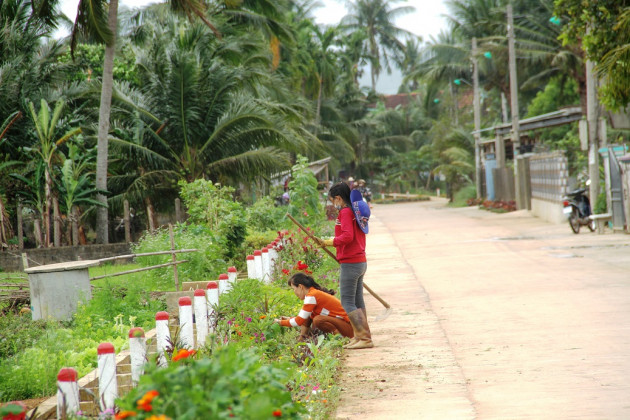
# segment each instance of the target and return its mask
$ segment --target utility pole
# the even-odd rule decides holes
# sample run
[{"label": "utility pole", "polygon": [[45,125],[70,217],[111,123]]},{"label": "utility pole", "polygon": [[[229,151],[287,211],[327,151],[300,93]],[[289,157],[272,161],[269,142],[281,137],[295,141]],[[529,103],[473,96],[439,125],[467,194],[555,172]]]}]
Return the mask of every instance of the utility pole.
[{"label": "utility pole", "polygon": [[588,135],[588,170],[590,182],[589,191],[591,205],[593,208],[599,194],[599,172],[598,135],[598,104],[596,96],[596,81],[593,73],[594,63],[588,59],[586,62],[586,79],[587,99],[586,104]]},{"label": "utility pole", "polygon": [[472,37],[472,53],[473,75],[473,91],[474,95],[473,99],[474,127],[475,132],[474,136],[475,146],[475,171],[476,193],[477,198],[481,198],[482,194],[481,184],[481,153],[480,146],[481,135],[480,131],[481,127],[480,116],[480,102],[479,77],[477,55],[477,41],[476,37]]},{"label": "utility pole", "polygon": [[512,133],[513,155],[514,169],[515,191],[516,205],[518,210],[523,208],[523,201],[521,195],[521,185],[518,156],[520,147],[519,118],[518,101],[518,91],[516,67],[515,44],[512,3],[507,4],[508,36],[509,60],[510,90],[511,99]]}]

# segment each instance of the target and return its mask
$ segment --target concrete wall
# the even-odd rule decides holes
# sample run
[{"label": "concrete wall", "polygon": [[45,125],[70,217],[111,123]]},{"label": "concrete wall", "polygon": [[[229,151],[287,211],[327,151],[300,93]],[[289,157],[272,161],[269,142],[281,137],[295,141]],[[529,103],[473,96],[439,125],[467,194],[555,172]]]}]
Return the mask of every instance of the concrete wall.
[{"label": "concrete wall", "polygon": [[30,267],[47,264],[81,260],[89,260],[128,254],[130,253],[129,244],[123,243],[100,245],[70,246],[53,248],[26,249],[22,251],[16,250],[12,250],[0,252],[0,269],[5,272],[23,271],[22,263],[21,252],[25,252],[28,258]]},{"label": "concrete wall", "polygon": [[568,223],[566,217],[563,213],[563,204],[560,202],[553,202],[545,200],[533,198],[531,200],[531,211],[535,216],[540,218],[551,223],[558,224]]}]

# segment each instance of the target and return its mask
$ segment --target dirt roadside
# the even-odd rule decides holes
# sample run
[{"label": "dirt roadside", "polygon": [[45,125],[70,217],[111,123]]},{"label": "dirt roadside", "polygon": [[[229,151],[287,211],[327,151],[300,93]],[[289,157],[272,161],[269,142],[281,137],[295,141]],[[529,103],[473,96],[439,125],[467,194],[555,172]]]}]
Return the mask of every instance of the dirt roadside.
[{"label": "dirt roadside", "polygon": [[[341,382],[343,390],[337,419],[405,419],[606,418],[630,418],[630,356],[630,285],[627,274],[630,263],[630,238],[622,234],[571,234],[568,225],[551,225],[522,212],[499,215],[473,209],[447,209],[442,201],[375,207],[370,224],[366,283],[392,305],[394,312],[387,320],[370,323],[377,348],[346,353]],[[377,301],[371,297],[367,301],[371,319],[383,309]]]}]

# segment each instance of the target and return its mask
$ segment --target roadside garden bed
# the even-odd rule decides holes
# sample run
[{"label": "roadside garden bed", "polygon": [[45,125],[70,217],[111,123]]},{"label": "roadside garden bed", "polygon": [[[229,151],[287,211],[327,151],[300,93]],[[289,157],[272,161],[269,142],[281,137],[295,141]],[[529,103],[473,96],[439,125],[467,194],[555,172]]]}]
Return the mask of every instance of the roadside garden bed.
[{"label": "roadside garden bed", "polygon": [[[310,271],[321,285],[337,290],[338,265],[299,232],[288,232],[269,285],[253,279],[238,280],[232,289],[221,296],[218,311],[218,323],[215,332],[194,356],[179,358],[176,336],[170,366],[159,370],[152,359],[137,388],[119,401],[118,406],[131,418],[200,418],[207,418],[207,412],[217,417],[264,418],[329,418],[334,412],[340,394],[335,379],[338,371],[342,340],[336,337],[304,343],[297,342],[299,330],[280,327],[272,321],[276,316],[297,314],[302,304],[287,287],[287,278],[297,269]],[[167,309],[158,292],[173,291],[172,269],[161,269],[95,281],[92,300],[81,306],[70,322],[30,321],[30,314],[8,314],[0,319],[2,330],[7,332],[0,341],[0,402],[55,395],[56,376],[61,367],[72,366],[81,377],[96,367],[98,344],[111,341],[117,352],[127,347],[128,333],[131,327],[154,328],[156,312]],[[332,223],[326,222],[321,203],[311,200],[303,200],[305,206],[277,209],[268,200],[246,211],[231,199],[231,191],[203,181],[183,186],[183,195],[191,218],[188,224],[175,226],[175,246],[201,250],[191,255],[190,262],[178,266],[180,281],[212,281],[231,264],[244,272],[245,256],[277,236],[272,227],[289,227],[283,215],[288,210],[305,225],[318,226],[317,235],[332,235]],[[168,235],[164,230],[145,235],[136,248],[138,252],[169,248]],[[310,193],[307,187],[313,182],[307,176],[301,180],[299,174],[294,177],[294,197]],[[92,268],[91,276],[126,270],[128,266],[117,265]],[[144,266],[166,262],[171,256],[138,258],[137,265]],[[148,392],[159,397],[150,397],[152,410],[138,410],[138,402]]]}]

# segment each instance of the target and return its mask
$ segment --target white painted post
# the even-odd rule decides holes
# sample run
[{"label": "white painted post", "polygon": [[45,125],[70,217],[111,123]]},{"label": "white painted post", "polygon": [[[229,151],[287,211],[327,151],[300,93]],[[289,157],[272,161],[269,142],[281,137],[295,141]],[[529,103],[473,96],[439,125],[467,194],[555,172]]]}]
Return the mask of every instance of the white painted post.
[{"label": "white painted post", "polygon": [[263,247],[261,251],[262,255],[263,275],[262,278],[267,284],[270,280],[270,264],[269,251],[267,247]]},{"label": "white painted post", "polygon": [[251,278],[256,278],[255,265],[254,258],[256,258],[252,255],[248,255],[247,258],[247,272],[248,278],[253,279]]},{"label": "white painted post", "polygon": [[206,298],[206,292],[202,289],[196,289],[194,293],[194,308],[196,325],[197,339],[197,348],[201,347],[205,344],[208,333],[208,314]]},{"label": "white painted post", "polygon": [[268,246],[270,258],[270,271],[272,274],[275,266],[275,261],[276,261],[278,257],[278,253],[276,249],[277,242],[275,241],[268,245]]},{"label": "white painted post", "polygon": [[237,270],[235,266],[232,266],[228,268],[228,290],[231,290],[233,286],[237,279]]},{"label": "white painted post", "polygon": [[115,350],[113,344],[107,342],[99,344],[97,349],[98,361],[99,396],[99,402],[101,410],[113,409],[115,400],[118,396],[116,373]]},{"label": "white painted post", "polygon": [[179,311],[180,333],[180,340],[179,344],[181,348],[190,349],[194,348],[193,321],[192,302],[189,296],[179,297]]},{"label": "white painted post", "polygon": [[162,367],[167,367],[167,361],[164,353],[168,348],[170,340],[170,332],[168,324],[169,322],[169,316],[168,312],[161,311],[156,313],[156,349],[158,356],[158,365]]},{"label": "white painted post", "polygon": [[229,277],[227,273],[221,273],[218,278],[218,285],[219,295],[221,295],[227,291],[229,286],[228,283]]},{"label": "white painted post", "polygon": [[263,268],[262,255],[262,251],[260,250],[256,250],[255,249],[254,254],[255,271],[256,275],[255,278],[261,280],[263,279]]},{"label": "white painted post", "polygon": [[57,418],[65,418],[69,414],[73,414],[79,411],[79,389],[77,381],[78,377],[77,372],[74,368],[61,368],[57,376],[57,383],[58,387],[57,394]]},{"label": "white painted post", "polygon": [[130,358],[132,382],[134,386],[137,386],[140,377],[144,371],[144,366],[146,359],[147,348],[144,330],[138,327],[136,327],[129,330],[129,340]]},{"label": "white painted post", "polygon": [[211,333],[214,332],[216,324],[216,313],[215,308],[217,308],[219,304],[219,291],[217,282],[209,281],[207,287],[206,294],[208,314],[208,318],[209,330]]}]

